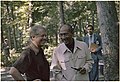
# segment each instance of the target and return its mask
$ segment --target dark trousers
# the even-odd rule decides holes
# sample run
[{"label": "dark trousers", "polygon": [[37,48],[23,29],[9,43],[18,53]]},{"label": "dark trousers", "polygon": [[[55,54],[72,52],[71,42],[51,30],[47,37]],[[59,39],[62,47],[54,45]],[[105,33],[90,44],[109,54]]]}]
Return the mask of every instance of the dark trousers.
[{"label": "dark trousers", "polygon": [[92,65],[92,69],[89,73],[89,80],[92,81],[98,81],[99,75],[99,69],[98,71],[99,67],[99,63],[98,65],[99,61],[97,58],[93,58],[94,62]]},{"label": "dark trousers", "polygon": [[103,76],[104,74],[103,69],[104,71],[104,65],[100,65],[100,72]]}]

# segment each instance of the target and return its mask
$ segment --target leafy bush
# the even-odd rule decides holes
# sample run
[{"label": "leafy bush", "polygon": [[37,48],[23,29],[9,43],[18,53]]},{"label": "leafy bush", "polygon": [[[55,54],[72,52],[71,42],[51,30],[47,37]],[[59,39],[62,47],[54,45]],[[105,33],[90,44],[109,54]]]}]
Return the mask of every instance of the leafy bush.
[{"label": "leafy bush", "polygon": [[9,58],[7,62],[6,59],[5,55],[1,54],[1,66],[5,67],[9,67],[12,66],[12,65],[16,60],[19,56],[19,53],[14,53],[13,55],[12,53],[10,60]]},{"label": "leafy bush", "polygon": [[53,50],[56,48],[53,46],[47,46],[49,47],[44,49],[44,53],[46,57],[49,62],[50,63],[51,63],[51,59],[53,52]]}]

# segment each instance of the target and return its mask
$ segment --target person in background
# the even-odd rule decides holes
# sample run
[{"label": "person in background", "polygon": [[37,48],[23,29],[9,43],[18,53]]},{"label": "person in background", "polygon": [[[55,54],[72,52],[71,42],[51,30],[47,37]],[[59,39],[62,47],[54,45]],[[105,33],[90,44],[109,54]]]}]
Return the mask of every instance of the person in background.
[{"label": "person in background", "polygon": [[90,81],[98,81],[99,75],[99,69],[98,71],[99,65],[99,60],[103,59],[102,58],[102,54],[101,50],[102,48],[102,44],[100,35],[98,35],[94,33],[94,29],[92,25],[88,25],[86,29],[87,29],[87,33],[85,37],[83,37],[83,41],[86,42],[89,47],[89,48],[91,52],[92,57],[94,61],[94,64],[91,66],[93,66],[92,69],[89,74]]},{"label": "person in background", "polygon": [[61,42],[55,50],[54,50],[52,58],[51,67],[50,67],[53,72],[53,77],[54,79],[52,80],[61,81],[85,81],[89,80],[89,74],[88,74],[90,71],[92,67],[92,60],[90,52],[88,49],[87,44],[84,42],[83,42],[73,39],[73,32],[74,34],[72,26],[68,24],[63,24],[65,25],[62,25],[59,31],[59,33],[60,39],[62,43]]},{"label": "person in background", "polygon": [[12,66],[9,72],[15,80],[19,81],[23,81],[25,80],[21,74],[24,74],[24,72],[26,76],[26,80],[31,81],[35,80],[39,81],[37,80],[45,81],[49,81],[50,77],[50,71],[49,64],[45,57],[43,50],[41,47],[41,45],[45,43],[46,39],[46,31],[44,27],[39,25],[36,25],[32,27],[30,31],[30,41],[29,45],[25,48],[21,54],[21,55],[13,65],[13,68]]},{"label": "person in background", "polygon": [[5,57],[5,64],[6,66],[10,58],[10,54],[8,42],[8,39],[5,39],[3,45],[2,44],[3,52],[3,53]]}]

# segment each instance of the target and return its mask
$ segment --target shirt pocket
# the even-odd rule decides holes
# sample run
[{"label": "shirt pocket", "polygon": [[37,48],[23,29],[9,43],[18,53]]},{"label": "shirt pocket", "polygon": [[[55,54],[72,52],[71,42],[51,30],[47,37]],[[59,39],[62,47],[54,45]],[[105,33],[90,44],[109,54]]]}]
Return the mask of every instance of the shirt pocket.
[{"label": "shirt pocket", "polygon": [[81,53],[79,55],[78,53],[76,64],[77,65],[81,67],[85,64],[86,60],[86,55]]},{"label": "shirt pocket", "polygon": [[62,63],[66,63],[70,61],[69,58],[65,58],[65,60],[61,60],[58,62]]},{"label": "shirt pocket", "polygon": [[63,60],[59,60],[60,66],[65,70],[66,70],[65,61]]},{"label": "shirt pocket", "polygon": [[80,50],[82,51],[78,51],[77,54],[77,58],[80,59],[84,59],[86,57],[85,52],[84,50]]},{"label": "shirt pocket", "polygon": [[80,54],[76,57],[79,59],[84,59],[86,57],[85,54]]},{"label": "shirt pocket", "polygon": [[69,55],[64,55],[65,60],[64,58],[64,63],[68,63],[70,60]]}]

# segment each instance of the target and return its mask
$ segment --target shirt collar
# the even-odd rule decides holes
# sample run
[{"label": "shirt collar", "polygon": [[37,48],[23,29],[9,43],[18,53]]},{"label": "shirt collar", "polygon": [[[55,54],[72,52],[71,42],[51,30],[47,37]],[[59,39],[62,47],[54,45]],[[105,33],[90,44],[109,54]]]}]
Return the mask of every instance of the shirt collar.
[{"label": "shirt collar", "polygon": [[95,34],[94,33],[91,35],[88,33],[86,34],[89,36],[94,36]]},{"label": "shirt collar", "polygon": [[82,50],[82,47],[81,46],[83,45],[79,44],[81,43],[76,40],[73,41],[75,41],[75,45],[74,50],[75,52],[77,48],[78,49]]},{"label": "shirt collar", "polygon": [[[82,50],[80,49],[82,49],[80,43],[78,43],[78,41],[74,39],[75,44],[74,45],[74,52],[78,49]],[[61,50],[63,54],[68,51],[69,53],[70,51],[64,43],[62,43],[61,45],[61,49],[63,50]]]},{"label": "shirt collar", "polygon": [[40,48],[38,48],[31,42],[30,46],[35,53],[36,56],[39,52]]}]

